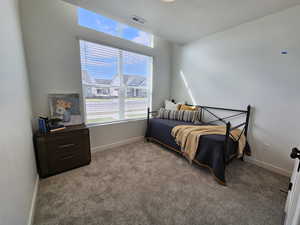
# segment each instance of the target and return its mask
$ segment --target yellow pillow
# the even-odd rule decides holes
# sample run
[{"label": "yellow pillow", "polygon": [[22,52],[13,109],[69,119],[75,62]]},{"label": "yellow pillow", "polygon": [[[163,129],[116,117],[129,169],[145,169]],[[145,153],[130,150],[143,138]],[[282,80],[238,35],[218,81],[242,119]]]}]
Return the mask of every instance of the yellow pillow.
[{"label": "yellow pillow", "polygon": [[183,110],[194,111],[198,110],[198,107],[196,106],[190,106],[182,104],[183,105],[181,105],[179,110]]}]

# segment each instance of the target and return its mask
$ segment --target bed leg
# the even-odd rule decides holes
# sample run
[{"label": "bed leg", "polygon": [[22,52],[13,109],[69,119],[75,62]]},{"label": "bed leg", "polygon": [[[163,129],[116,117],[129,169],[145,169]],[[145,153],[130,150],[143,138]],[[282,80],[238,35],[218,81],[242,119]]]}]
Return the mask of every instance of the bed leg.
[{"label": "bed leg", "polygon": [[147,111],[147,124],[146,127],[147,125],[146,129],[145,140],[147,142],[149,142],[149,138],[147,137],[149,137],[149,133],[150,121],[150,109],[148,106]]},{"label": "bed leg", "polygon": [[247,139],[248,130],[250,115],[251,111],[251,107],[252,106],[248,105],[247,110],[246,120],[245,129],[245,136]]},{"label": "bed leg", "polygon": [[242,156],[240,159],[241,161],[245,161],[244,158],[244,152]]},{"label": "bed leg", "polygon": [[226,135],[224,143],[224,163],[226,166],[226,156],[228,145],[228,141],[230,137],[229,138],[230,134],[230,130],[231,124],[229,121],[226,125]]}]

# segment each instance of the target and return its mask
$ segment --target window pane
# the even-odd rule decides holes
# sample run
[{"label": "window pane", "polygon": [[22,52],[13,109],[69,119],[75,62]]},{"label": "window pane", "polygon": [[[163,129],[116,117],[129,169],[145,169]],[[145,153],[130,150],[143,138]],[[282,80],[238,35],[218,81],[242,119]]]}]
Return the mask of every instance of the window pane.
[{"label": "window pane", "polygon": [[88,10],[82,8],[78,8],[78,24],[81,26],[101,32],[114,36],[138,43],[149,47],[153,47],[153,35],[149,33],[140,30],[118,22],[106,17]]},{"label": "window pane", "polygon": [[103,16],[99,14],[87,10],[82,8],[78,8],[78,21],[79,25],[95,30],[109,34],[115,36],[119,36],[118,31],[118,24],[117,22]]},{"label": "window pane", "polygon": [[128,27],[124,27],[121,37],[125,39],[130,40],[136,43],[144,45],[149,47],[153,47],[152,42],[153,36],[148,33],[145,32],[132,27],[126,26]]},{"label": "window pane", "polygon": [[152,62],[152,58],[148,56],[143,55],[126,51],[123,51],[123,80],[126,87],[125,115],[125,118],[129,119],[130,118],[139,118],[146,116],[147,107],[151,104],[148,100],[149,92],[151,84],[150,76],[152,69],[151,70]]},{"label": "window pane", "polygon": [[118,62],[120,53],[117,49],[85,41],[80,41],[81,61],[81,67],[84,74],[83,81],[89,83],[95,83],[101,86],[110,85],[113,79],[118,72]]},{"label": "window pane", "polygon": [[125,105],[125,118],[128,119],[141,118],[145,118],[147,117],[148,97],[148,90],[146,89],[141,89],[130,87],[131,88],[127,88],[126,94]]},{"label": "window pane", "polygon": [[110,47],[81,40],[80,46],[83,94],[85,98],[86,106],[86,120],[88,124],[95,123],[103,123],[127,119],[142,118],[146,117],[147,107],[151,105],[151,90],[152,68],[152,57],[126,51]]},{"label": "window pane", "polygon": [[80,41],[81,60],[82,78],[83,89],[86,100],[86,117],[88,123],[92,123],[109,122],[119,120],[119,98],[118,100],[119,95],[120,77],[118,76],[119,60],[120,51],[117,49],[93,43],[85,41]]},{"label": "window pane", "polygon": [[[119,113],[119,98],[117,97],[109,97],[106,95],[98,95],[99,97],[90,98],[86,98],[85,103],[86,101],[86,120],[87,124],[112,122],[120,120]],[[115,92],[115,96],[118,96],[118,88],[113,91]]]}]

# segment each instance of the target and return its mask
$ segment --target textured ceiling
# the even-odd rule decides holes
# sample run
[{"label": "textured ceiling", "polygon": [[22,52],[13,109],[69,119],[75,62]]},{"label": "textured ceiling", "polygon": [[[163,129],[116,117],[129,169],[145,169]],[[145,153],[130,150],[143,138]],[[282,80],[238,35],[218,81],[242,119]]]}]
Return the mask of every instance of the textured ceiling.
[{"label": "textured ceiling", "polygon": [[159,0],[65,0],[65,1],[119,20],[124,23],[131,24],[130,17],[135,14],[147,20],[146,24],[140,28],[153,33],[171,41],[183,44],[193,41],[210,34],[228,29],[229,28],[279,11],[300,4],[300,0],[210,0],[177,0],[172,3],[164,3]]}]

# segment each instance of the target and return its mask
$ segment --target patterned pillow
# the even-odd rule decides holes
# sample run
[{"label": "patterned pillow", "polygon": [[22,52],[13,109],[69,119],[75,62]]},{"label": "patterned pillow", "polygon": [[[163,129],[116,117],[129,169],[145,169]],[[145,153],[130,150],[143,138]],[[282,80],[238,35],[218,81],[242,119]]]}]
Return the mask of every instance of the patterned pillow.
[{"label": "patterned pillow", "polygon": [[169,115],[170,111],[171,111],[173,110],[169,110],[162,108],[160,108],[159,112],[158,110],[157,118],[164,119],[169,119]]},{"label": "patterned pillow", "polygon": [[195,112],[196,111],[192,111],[188,110],[186,111],[184,111],[184,115],[183,120],[187,122],[194,122]]},{"label": "patterned pillow", "polygon": [[198,109],[200,110],[194,111],[194,117],[192,122],[195,124],[201,124],[202,122],[201,123],[202,119],[202,109],[200,108]]},{"label": "patterned pillow", "polygon": [[162,108],[161,108],[158,113],[157,118],[163,119],[178,120],[187,122],[200,123],[201,121],[201,111],[199,110],[195,111],[185,110],[169,110]]}]

